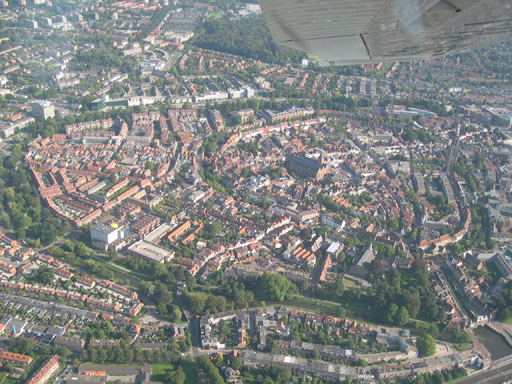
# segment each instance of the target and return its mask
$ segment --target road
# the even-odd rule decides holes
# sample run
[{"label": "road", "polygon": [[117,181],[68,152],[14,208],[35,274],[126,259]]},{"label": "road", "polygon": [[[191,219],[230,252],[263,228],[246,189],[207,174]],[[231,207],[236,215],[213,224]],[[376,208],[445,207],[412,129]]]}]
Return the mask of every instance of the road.
[{"label": "road", "polygon": [[190,334],[191,334],[191,339],[192,347],[191,349],[192,355],[196,360],[200,356],[200,352],[199,333],[199,320],[194,317],[191,312],[187,302],[183,296],[181,291],[177,291],[177,300],[181,308],[183,313],[188,321]]}]

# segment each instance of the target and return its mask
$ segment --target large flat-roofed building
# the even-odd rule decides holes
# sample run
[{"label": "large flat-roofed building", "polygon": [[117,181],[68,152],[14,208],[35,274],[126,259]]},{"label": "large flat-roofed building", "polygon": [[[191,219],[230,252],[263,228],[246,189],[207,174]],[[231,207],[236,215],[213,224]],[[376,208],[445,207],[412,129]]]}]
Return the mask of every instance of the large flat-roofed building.
[{"label": "large flat-roofed building", "polygon": [[329,171],[330,167],[314,159],[303,156],[297,156],[291,155],[286,158],[285,165],[289,173],[293,173],[301,177],[308,178],[312,178],[318,180],[322,179]]},{"label": "large flat-roofed building", "polygon": [[512,274],[512,265],[509,256],[506,256],[499,253],[498,252],[495,256],[490,259],[496,266],[504,278],[509,278]]},{"label": "large flat-roofed building", "polygon": [[91,236],[91,239],[93,242],[98,241],[104,243],[109,244],[113,242],[118,239],[118,227],[116,226],[108,225],[103,223],[99,223],[92,227],[90,232]]},{"label": "large flat-roofed building", "polygon": [[131,255],[140,257],[146,260],[153,261],[158,263],[162,263],[166,261],[170,261],[174,256],[175,252],[160,246],[151,243],[144,240],[135,243],[128,248]]},{"label": "large flat-roofed building", "polygon": [[0,137],[5,139],[9,137],[15,133],[17,129],[22,129],[26,127],[30,124],[36,121],[33,117],[29,117],[14,123],[0,125]]},{"label": "large flat-roofed building", "polygon": [[161,238],[167,233],[175,227],[165,223],[160,226],[154,230],[145,237],[145,240],[149,242],[157,242]]},{"label": "large flat-roofed building", "polygon": [[424,180],[423,175],[420,173],[416,172],[415,174],[414,172],[414,184],[416,188],[416,192],[418,196],[424,195],[426,192]]},{"label": "large flat-roofed building", "polygon": [[269,110],[265,110],[261,111],[261,117],[266,120],[268,124],[272,124],[278,121],[289,119],[294,119],[309,115],[314,115],[314,109],[309,107],[305,108],[300,108],[292,107],[281,112],[275,113]]},{"label": "large flat-roofed building", "polygon": [[32,108],[32,114],[34,118],[46,120],[47,119],[55,116],[54,106],[51,102],[45,101],[41,101],[43,102],[35,102],[31,104]]},{"label": "large flat-roofed building", "polygon": [[444,174],[439,175],[442,181],[442,188],[446,198],[449,204],[452,204],[456,202],[454,193],[449,180],[446,174],[442,173]]},{"label": "large flat-roofed building", "polygon": [[76,338],[72,338],[61,336],[56,336],[53,340],[54,345],[59,346],[65,347],[72,351],[73,352],[79,352],[83,350],[85,343],[85,341],[81,339]]}]

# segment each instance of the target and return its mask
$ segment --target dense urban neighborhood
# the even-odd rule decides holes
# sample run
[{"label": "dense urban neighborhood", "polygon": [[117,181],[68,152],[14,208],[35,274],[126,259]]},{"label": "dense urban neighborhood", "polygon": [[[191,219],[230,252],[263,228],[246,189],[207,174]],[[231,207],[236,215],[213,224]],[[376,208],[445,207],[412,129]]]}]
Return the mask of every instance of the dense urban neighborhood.
[{"label": "dense urban neighborhood", "polygon": [[512,87],[511,42],[430,61],[341,66],[273,43],[257,2],[211,0],[205,3],[161,0],[90,1],[54,0],[0,0],[0,384],[67,384],[380,383],[384,384],[503,383],[512,380]]}]

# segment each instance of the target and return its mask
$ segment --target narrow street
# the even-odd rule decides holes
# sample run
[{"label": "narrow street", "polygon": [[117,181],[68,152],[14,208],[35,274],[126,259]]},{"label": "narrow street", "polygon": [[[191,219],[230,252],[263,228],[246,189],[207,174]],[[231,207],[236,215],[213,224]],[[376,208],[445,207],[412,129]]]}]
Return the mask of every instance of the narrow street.
[{"label": "narrow street", "polygon": [[199,331],[199,325],[198,321],[191,313],[188,304],[184,298],[181,291],[177,291],[177,301],[181,308],[183,313],[187,320],[189,325],[189,330],[191,335],[192,351],[192,355],[196,360],[200,354]]}]

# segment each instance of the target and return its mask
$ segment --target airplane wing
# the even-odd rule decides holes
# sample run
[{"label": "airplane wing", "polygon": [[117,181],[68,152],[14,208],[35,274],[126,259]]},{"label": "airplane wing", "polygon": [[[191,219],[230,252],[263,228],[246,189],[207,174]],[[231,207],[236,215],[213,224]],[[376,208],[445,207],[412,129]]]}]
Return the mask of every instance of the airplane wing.
[{"label": "airplane wing", "polygon": [[510,39],[512,35],[512,0],[258,0],[274,41],[279,44],[306,52],[341,65],[432,59],[442,56],[482,47]]}]

